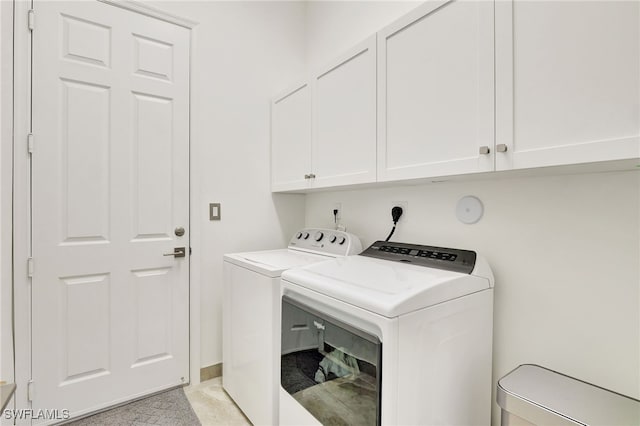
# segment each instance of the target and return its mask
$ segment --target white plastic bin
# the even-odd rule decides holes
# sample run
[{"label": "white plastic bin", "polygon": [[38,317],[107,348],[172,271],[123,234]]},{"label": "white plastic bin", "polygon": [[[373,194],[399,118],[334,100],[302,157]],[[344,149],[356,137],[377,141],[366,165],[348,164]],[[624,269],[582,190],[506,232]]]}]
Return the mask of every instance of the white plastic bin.
[{"label": "white plastic bin", "polygon": [[525,364],[518,367],[498,381],[497,390],[497,401],[501,409],[501,426],[553,426],[576,425],[601,426],[640,426],[640,401],[593,385],[536,365]]}]

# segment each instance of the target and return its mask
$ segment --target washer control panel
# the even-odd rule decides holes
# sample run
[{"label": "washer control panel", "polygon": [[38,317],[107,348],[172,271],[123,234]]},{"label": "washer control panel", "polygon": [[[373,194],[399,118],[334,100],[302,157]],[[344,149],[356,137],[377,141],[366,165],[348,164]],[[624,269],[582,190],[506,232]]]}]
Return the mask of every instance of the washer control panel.
[{"label": "washer control panel", "polygon": [[361,244],[358,238],[352,234],[345,232],[336,230],[316,228],[305,228],[295,233],[289,243],[289,248],[336,256],[342,256],[359,254],[362,250]]},{"label": "washer control panel", "polygon": [[387,260],[415,264],[415,265],[434,268],[469,274],[473,271],[476,261],[476,253],[472,251],[448,248],[392,242],[376,241],[360,255]]}]

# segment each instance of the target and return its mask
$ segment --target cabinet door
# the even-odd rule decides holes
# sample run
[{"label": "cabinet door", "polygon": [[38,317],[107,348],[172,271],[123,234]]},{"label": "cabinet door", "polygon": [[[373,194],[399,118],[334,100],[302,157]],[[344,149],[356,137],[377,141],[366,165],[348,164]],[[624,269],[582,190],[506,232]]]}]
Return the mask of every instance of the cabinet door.
[{"label": "cabinet door", "polygon": [[640,10],[638,1],[514,1],[496,1],[496,67],[497,95],[496,102],[497,144],[505,144],[507,151],[496,154],[496,168],[500,170],[582,163],[639,157],[640,153],[640,43]]},{"label": "cabinet door", "polygon": [[375,182],[376,176],[376,38],[372,36],[320,71],[314,79],[313,108],[314,113],[313,138],[313,187],[323,187],[370,182]]},{"label": "cabinet door", "polygon": [[276,98],[272,103],[272,124],[271,159],[272,191],[282,191],[306,189],[309,184],[308,176],[311,171],[311,105],[309,84],[304,83]]},{"label": "cabinet door", "polygon": [[[378,108],[378,180],[382,181],[452,175],[494,170],[494,96],[493,1],[474,1],[430,1],[378,33]],[[482,146],[489,148],[486,154],[479,153]]]}]

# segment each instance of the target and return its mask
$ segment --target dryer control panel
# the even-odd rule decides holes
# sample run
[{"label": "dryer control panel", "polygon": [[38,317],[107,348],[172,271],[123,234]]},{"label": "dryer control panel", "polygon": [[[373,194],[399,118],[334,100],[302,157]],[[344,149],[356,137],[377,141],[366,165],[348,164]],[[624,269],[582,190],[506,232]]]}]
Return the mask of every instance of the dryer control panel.
[{"label": "dryer control panel", "polygon": [[362,250],[362,246],[360,241],[355,235],[345,232],[336,230],[317,228],[304,228],[293,235],[287,248],[334,256],[343,256],[359,254]]},{"label": "dryer control panel", "polygon": [[392,242],[382,241],[376,241],[360,255],[386,260],[413,264],[421,266],[434,268],[469,274],[473,271],[476,261],[476,253],[472,251],[448,248]]}]

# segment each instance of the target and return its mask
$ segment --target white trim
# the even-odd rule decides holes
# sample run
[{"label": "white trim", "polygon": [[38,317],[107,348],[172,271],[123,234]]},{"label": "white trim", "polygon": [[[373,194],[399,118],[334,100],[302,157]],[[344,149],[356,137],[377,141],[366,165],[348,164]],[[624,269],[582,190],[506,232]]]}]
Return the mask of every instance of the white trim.
[{"label": "white trim", "polygon": [[31,280],[27,275],[27,261],[31,253],[30,204],[30,159],[25,145],[30,128],[31,117],[30,110],[31,89],[30,84],[31,66],[30,62],[31,52],[31,34],[27,27],[27,14],[33,3],[29,0],[14,0],[15,13],[14,18],[14,95],[13,174],[13,276],[16,356],[15,358],[16,404],[16,409],[27,409],[31,407],[27,393],[27,384],[31,377]]},{"label": "white trim", "polygon": [[[0,140],[4,142],[0,146],[0,229],[8,231],[12,226],[12,146],[13,112],[13,71],[12,67],[13,47],[13,2],[6,2],[0,1],[0,63],[2,67],[0,74]],[[11,232],[0,232],[0,366],[0,380],[14,383],[14,374],[12,316],[12,243]],[[7,407],[12,408],[12,404]]]},{"label": "white trim", "polygon": [[174,15],[147,5],[138,1],[128,0],[97,0],[103,3],[118,7],[137,13],[154,18],[180,26],[184,27],[188,29],[192,29],[199,24],[194,21]]},{"label": "white trim", "polygon": [[190,298],[189,321],[190,339],[189,337],[190,384],[194,385],[200,383],[201,353],[201,288],[202,254],[200,208],[205,205],[201,202],[201,189],[199,177],[202,176],[200,158],[204,157],[199,152],[201,145],[193,142],[198,138],[194,138],[193,127],[194,91],[193,84],[194,62],[195,64],[194,54],[197,41],[195,31],[190,31],[189,106],[189,118],[190,122],[189,139],[190,158],[189,183],[190,192],[189,225],[190,245],[192,252],[190,259]]}]

